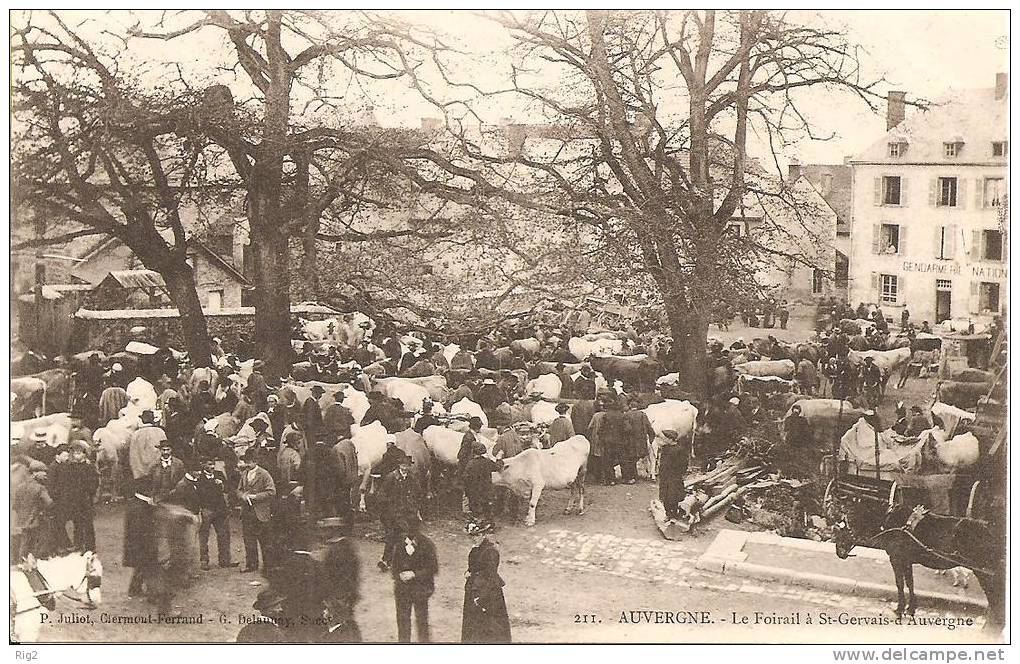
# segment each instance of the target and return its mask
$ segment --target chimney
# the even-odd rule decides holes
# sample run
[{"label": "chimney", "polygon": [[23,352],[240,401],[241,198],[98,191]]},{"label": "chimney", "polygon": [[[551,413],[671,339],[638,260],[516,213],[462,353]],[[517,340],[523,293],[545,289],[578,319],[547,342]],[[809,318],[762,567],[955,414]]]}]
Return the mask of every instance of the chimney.
[{"label": "chimney", "polygon": [[1008,73],[1000,72],[996,74],[995,89],[995,100],[1001,100],[1005,99],[1008,89]]},{"label": "chimney", "polygon": [[905,92],[901,91],[889,91],[887,98],[887,131],[900,124],[905,118]]},{"label": "chimney", "polygon": [[788,180],[790,183],[794,183],[801,178],[801,165],[798,158],[791,158],[788,169]]}]

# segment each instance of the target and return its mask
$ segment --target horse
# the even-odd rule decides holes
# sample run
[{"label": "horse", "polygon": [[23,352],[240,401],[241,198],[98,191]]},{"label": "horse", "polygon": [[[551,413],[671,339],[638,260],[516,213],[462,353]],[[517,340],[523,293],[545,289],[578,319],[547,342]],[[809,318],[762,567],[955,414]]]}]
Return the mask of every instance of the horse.
[{"label": "horse", "polygon": [[[894,483],[888,502],[871,496],[852,496],[835,501],[831,507],[836,510],[833,538],[838,558],[847,559],[856,545],[874,546],[886,551],[895,576],[898,598],[895,612],[898,619],[905,613],[913,617],[917,604],[914,591],[913,565],[919,564],[931,569],[942,570],[963,567],[973,572],[985,593],[988,605],[985,629],[1001,628],[1004,624],[1005,560],[1005,535],[997,525],[979,519],[933,514],[919,504],[912,508],[895,502],[896,487]],[[906,584],[908,599],[903,595]]]},{"label": "horse", "polygon": [[25,561],[10,568],[11,639],[15,642],[26,643],[36,642],[42,625],[48,612],[55,610],[57,594],[81,603],[88,609],[95,609],[101,602],[101,584],[103,567],[96,553],[89,551],[83,553],[77,551],[44,559],[37,559],[30,554]]}]

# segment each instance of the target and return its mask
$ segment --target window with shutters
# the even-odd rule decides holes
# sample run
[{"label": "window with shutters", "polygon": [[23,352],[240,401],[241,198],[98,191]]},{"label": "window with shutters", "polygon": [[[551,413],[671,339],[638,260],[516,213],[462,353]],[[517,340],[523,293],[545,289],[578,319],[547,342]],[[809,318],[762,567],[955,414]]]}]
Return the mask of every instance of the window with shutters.
[{"label": "window with shutters", "polygon": [[902,152],[901,148],[903,144],[901,143],[894,142],[888,144],[888,157],[900,157]]},{"label": "window with shutters", "polygon": [[817,268],[813,270],[812,287],[812,294],[819,294],[823,293],[825,276],[823,271]]},{"label": "window with shutters", "polygon": [[884,176],[882,179],[882,205],[901,205],[902,195],[902,178],[899,176]]},{"label": "window with shutters", "polygon": [[1003,240],[1002,233],[997,230],[983,230],[981,233],[981,260],[999,261],[1003,261]]},{"label": "window with shutters", "polygon": [[985,282],[981,282],[979,289],[979,303],[980,311],[985,311],[998,312],[1000,300],[1000,287],[998,283]]},{"label": "window with shutters", "polygon": [[1005,191],[1004,178],[985,178],[983,184],[983,206],[986,208],[994,208],[1000,206]]},{"label": "window with shutters", "polygon": [[901,229],[899,225],[895,224],[881,224],[880,228],[877,252],[883,254],[896,254],[900,253],[901,243]]},{"label": "window with shutters", "polygon": [[897,302],[899,287],[897,275],[881,274],[880,279],[881,292],[880,294],[882,303],[889,303],[894,304]]},{"label": "window with shutters", "polygon": [[935,258],[944,260],[948,260],[954,258],[955,248],[955,240],[956,226],[940,226],[935,229],[936,239]]},{"label": "window with shutters", "polygon": [[997,141],[992,143],[992,155],[997,157],[1001,157],[1008,156],[1008,141]]},{"label": "window with shutters", "polygon": [[955,177],[940,177],[938,180],[938,192],[937,205],[941,207],[956,207],[958,196],[958,179]]}]

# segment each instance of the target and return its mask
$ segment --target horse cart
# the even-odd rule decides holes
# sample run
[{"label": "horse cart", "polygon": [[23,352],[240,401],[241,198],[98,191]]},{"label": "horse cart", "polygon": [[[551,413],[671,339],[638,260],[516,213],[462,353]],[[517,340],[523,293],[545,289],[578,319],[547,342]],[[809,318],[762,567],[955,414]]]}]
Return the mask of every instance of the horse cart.
[{"label": "horse cart", "polygon": [[[956,490],[963,489],[967,499],[963,502],[940,496],[941,491],[917,482],[900,481],[894,477],[874,477],[846,472],[846,464],[833,464],[834,474],[825,491],[823,503],[829,522],[833,524],[833,540],[838,558],[846,559],[856,545],[883,549],[887,554],[894,573],[898,597],[896,617],[913,616],[917,603],[914,592],[913,565],[918,564],[931,569],[946,570],[960,567],[973,571],[989,602],[985,629],[1000,629],[1004,621],[1005,571],[1005,531],[1001,520],[988,518],[982,509],[988,502],[984,495],[984,484],[979,480],[966,484],[956,483]],[[962,513],[936,511],[929,506],[947,504],[964,504]]]}]

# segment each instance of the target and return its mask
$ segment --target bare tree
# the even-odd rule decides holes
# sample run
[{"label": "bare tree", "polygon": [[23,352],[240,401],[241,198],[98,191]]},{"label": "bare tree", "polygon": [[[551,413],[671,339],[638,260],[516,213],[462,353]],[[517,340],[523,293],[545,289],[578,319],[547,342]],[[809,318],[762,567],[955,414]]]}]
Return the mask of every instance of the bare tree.
[{"label": "bare tree", "polygon": [[[553,129],[531,150],[525,133],[511,131],[499,151],[465,131],[460,132],[461,159],[423,152],[418,157],[440,167],[450,177],[418,183],[432,194],[466,202],[492,196],[560,216],[585,226],[617,260],[654,283],[671,328],[681,381],[694,392],[705,390],[705,347],[710,314],[725,293],[754,290],[754,274],[764,260],[811,261],[810,254],[772,242],[785,231],[777,225],[757,235],[735,236],[726,229],[750,199],[782,206],[808,229],[811,215],[787,186],[775,186],[748,158],[748,131],[753,130],[778,152],[793,132],[813,131],[810,119],[801,113],[796,101],[803,92],[844,91],[872,105],[876,82],[861,81],[856,49],[837,31],[796,24],[783,14],[758,11],[566,12],[550,11],[521,14],[502,12],[495,17],[514,37],[514,62],[509,93],[529,101],[532,113]],[[777,217],[765,214],[766,227]]]},{"label": "bare tree", "polygon": [[[153,25],[134,27],[135,38],[175,40],[194,33],[211,31],[227,37],[238,67],[254,87],[252,98],[237,99],[225,85],[210,89],[202,131],[225,150],[245,191],[254,264],[257,348],[272,375],[285,375],[290,362],[290,239],[302,238],[308,278],[315,280],[316,245],[323,216],[336,205],[342,206],[364,174],[359,169],[366,151],[356,142],[345,117],[336,118],[337,98],[332,87],[340,76],[378,80],[414,77],[418,68],[442,46],[436,39],[396,20],[363,12],[279,11],[212,11],[166,13]],[[318,108],[334,112],[330,121],[310,112]]]},{"label": "bare tree", "polygon": [[180,312],[184,343],[195,365],[204,366],[210,364],[209,337],[191,266],[187,262],[187,231],[180,215],[183,205],[192,205],[208,164],[203,142],[178,138],[167,118],[186,115],[190,100],[135,90],[115,67],[54,12],[34,20],[28,14],[12,31],[13,91],[13,125],[12,192],[15,205],[39,219],[59,220],[41,227],[59,228],[21,243],[21,247],[60,244],[81,236],[115,236],[136,254],[144,266],[161,274],[171,299]]}]

